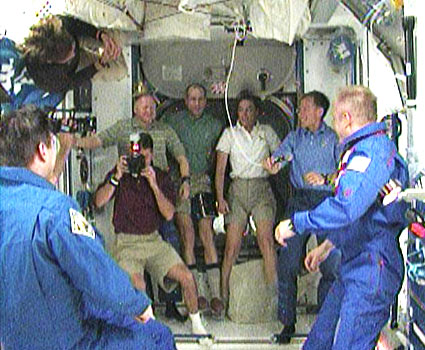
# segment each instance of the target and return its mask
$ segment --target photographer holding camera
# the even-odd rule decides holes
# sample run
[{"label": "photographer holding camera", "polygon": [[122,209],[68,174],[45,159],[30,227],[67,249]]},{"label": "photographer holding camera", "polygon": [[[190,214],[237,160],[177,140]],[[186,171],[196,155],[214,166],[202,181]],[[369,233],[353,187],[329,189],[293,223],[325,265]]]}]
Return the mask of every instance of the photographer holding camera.
[{"label": "photographer holding camera", "polygon": [[193,276],[172,246],[163,240],[157,231],[164,220],[171,220],[175,212],[174,204],[176,199],[175,188],[167,173],[152,165],[153,157],[153,140],[151,136],[141,132],[139,140],[132,139],[129,153],[120,157],[116,167],[106,175],[104,183],[100,185],[95,194],[94,202],[97,207],[102,207],[114,197],[113,224],[117,235],[116,260],[121,267],[128,272],[135,287],[140,290],[145,290],[144,269],[148,271],[153,279],[168,293],[176,287],[176,281],[181,285],[184,297],[192,324],[192,333],[197,334],[203,334],[207,333],[202,323],[198,309],[197,293],[196,284]]}]

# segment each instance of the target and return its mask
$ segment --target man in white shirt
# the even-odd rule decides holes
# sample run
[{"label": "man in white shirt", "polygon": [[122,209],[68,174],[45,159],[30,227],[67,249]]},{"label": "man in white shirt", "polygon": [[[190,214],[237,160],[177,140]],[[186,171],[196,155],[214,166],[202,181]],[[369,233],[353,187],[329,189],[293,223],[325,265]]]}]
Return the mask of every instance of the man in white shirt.
[{"label": "man in white shirt", "polygon": [[[259,100],[248,93],[243,93],[239,98],[237,106],[238,121],[236,126],[227,128],[221,137],[216,148],[217,152],[217,159],[215,185],[219,213],[226,214],[225,220],[227,225],[225,252],[222,267],[222,298],[227,302],[229,295],[229,282],[231,270],[239,252],[243,233],[250,215],[252,215],[256,225],[258,244],[264,260],[265,274],[268,283],[273,287],[276,282],[276,257],[273,239],[273,227],[276,209],[276,203],[268,179],[269,174],[263,169],[261,162],[266,158],[279,146],[280,140],[271,127],[257,122]],[[230,156],[231,171],[230,176],[232,180],[227,197],[224,197],[224,180],[225,170]]]}]

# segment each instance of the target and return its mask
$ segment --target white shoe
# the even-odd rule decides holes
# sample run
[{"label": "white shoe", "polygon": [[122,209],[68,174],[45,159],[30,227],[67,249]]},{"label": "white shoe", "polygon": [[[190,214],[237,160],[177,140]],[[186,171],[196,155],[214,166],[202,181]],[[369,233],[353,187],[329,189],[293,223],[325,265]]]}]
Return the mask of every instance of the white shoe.
[{"label": "white shoe", "polygon": [[208,333],[205,328],[202,322],[199,311],[197,313],[193,314],[189,314],[189,317],[191,321],[192,325],[192,334],[199,335],[207,335]]}]

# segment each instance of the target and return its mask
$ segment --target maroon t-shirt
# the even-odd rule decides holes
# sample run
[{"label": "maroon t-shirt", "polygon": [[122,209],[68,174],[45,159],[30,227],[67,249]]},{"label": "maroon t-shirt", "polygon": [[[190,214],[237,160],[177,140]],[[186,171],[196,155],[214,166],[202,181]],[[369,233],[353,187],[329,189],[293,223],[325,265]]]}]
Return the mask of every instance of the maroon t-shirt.
[{"label": "maroon t-shirt", "polygon": [[[126,172],[121,179],[120,183],[115,192],[115,197],[113,219],[113,223],[116,233],[141,234],[149,234],[159,229],[160,226],[164,219],[160,212],[152,190],[147,180],[143,177],[134,178]],[[168,174],[155,167],[154,168],[158,185],[165,197],[175,204],[176,196],[174,186]],[[107,182],[113,171],[113,169],[107,176],[105,182]]]}]

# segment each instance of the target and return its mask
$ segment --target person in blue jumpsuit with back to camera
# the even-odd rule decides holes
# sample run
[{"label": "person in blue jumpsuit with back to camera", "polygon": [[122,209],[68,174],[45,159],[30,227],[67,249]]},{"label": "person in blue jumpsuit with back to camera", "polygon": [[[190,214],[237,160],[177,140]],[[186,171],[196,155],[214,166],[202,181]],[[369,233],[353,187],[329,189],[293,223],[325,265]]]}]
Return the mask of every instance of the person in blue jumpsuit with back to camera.
[{"label": "person in blue jumpsuit with back to camera", "polygon": [[81,216],[77,203],[71,198],[59,192],[49,181],[54,170],[57,150],[57,139],[45,113],[31,105],[11,112],[0,121],[0,340],[2,350],[89,349],[135,349],[175,349],[174,339],[169,329],[154,319],[150,300],[145,294],[134,289],[128,277],[105,252],[100,234]]},{"label": "person in blue jumpsuit with back to camera", "polygon": [[307,255],[305,262],[307,268],[314,271],[335,246],[342,251],[342,257],[340,273],[330,290],[302,349],[333,350],[370,350],[375,347],[381,330],[389,319],[390,307],[399,292],[404,272],[403,261],[398,240],[399,234],[406,224],[404,214],[407,208],[407,203],[389,200],[408,183],[407,166],[396,150],[396,146],[385,134],[385,123],[376,123],[377,107],[377,99],[369,89],[361,86],[350,86],[342,89],[337,96],[333,112],[335,129],[342,143],[343,149],[334,185],[334,196],[326,199],[312,210],[296,212],[291,219],[280,222],[275,231],[275,239],[284,246],[288,238],[310,232],[326,232],[326,240]]}]

